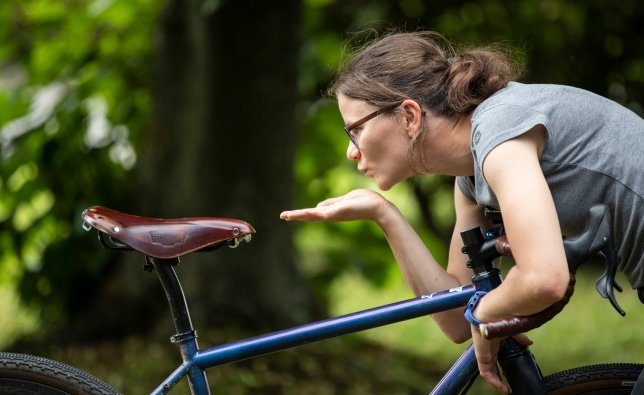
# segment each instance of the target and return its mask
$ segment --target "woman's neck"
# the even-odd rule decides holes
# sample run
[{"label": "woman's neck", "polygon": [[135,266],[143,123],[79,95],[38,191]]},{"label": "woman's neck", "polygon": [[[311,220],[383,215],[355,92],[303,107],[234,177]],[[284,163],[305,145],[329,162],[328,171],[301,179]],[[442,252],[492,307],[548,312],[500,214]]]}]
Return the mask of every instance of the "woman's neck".
[{"label": "woman's neck", "polygon": [[432,116],[428,126],[428,133],[424,141],[424,150],[430,173],[437,173],[455,176],[469,176],[474,174],[474,162],[470,144],[471,136],[471,112],[457,117],[452,117]]}]

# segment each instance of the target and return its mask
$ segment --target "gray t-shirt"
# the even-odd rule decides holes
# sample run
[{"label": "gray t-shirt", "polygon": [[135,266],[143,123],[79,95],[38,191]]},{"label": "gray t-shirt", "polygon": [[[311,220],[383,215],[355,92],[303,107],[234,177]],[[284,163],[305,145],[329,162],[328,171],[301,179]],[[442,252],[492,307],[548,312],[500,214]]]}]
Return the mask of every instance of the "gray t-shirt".
[{"label": "gray t-shirt", "polygon": [[583,230],[588,209],[599,202],[608,205],[612,219],[615,241],[620,261],[618,266],[627,276],[633,288],[644,288],[644,120],[631,111],[612,101],[587,91],[567,86],[511,83],[476,107],[472,117],[471,145],[475,164],[474,184],[469,177],[457,177],[457,183],[464,194],[479,204],[498,208],[498,202],[483,173],[483,163],[490,151],[500,144],[524,133],[540,123],[548,130],[540,164],[553,196],[563,236],[574,235]]}]

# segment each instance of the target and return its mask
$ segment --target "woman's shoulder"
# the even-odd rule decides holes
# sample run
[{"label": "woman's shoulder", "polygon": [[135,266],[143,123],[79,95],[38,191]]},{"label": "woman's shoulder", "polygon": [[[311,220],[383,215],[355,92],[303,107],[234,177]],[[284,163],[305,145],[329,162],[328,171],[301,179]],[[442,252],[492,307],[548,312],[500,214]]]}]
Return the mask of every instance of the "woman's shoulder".
[{"label": "woman's shoulder", "polygon": [[504,104],[511,105],[530,105],[536,103],[545,99],[551,101],[561,100],[562,95],[585,96],[589,95],[594,96],[598,96],[591,92],[578,88],[566,85],[550,84],[533,84],[511,81],[506,86],[489,97],[478,106],[476,111],[484,111],[492,107]]},{"label": "woman's shoulder", "polygon": [[516,82],[509,82],[505,87],[494,94],[477,106],[472,116],[472,123],[489,121],[498,122],[516,113],[520,117],[543,117],[547,119],[559,119],[568,122],[579,122],[579,113],[593,123],[609,118],[621,119],[636,123],[641,123],[642,119],[621,104],[592,92],[581,88],[566,85],[548,84],[527,84]]},{"label": "woman's shoulder", "polygon": [[532,83],[522,83],[514,81],[510,81],[506,86],[489,97],[480,104],[474,112],[481,112],[502,104],[535,107],[546,107],[551,103],[588,103],[610,105],[619,105],[613,101],[605,97],[591,91],[581,88],[568,85]]}]

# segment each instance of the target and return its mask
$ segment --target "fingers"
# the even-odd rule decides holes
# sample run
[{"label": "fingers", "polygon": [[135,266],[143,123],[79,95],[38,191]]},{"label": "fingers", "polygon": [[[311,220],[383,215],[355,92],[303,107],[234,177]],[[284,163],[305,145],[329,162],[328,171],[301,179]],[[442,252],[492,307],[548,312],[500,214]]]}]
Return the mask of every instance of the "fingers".
[{"label": "fingers", "polygon": [[280,219],[288,221],[321,221],[326,220],[325,209],[334,204],[344,199],[344,195],[340,197],[330,198],[323,201],[317,204],[316,208],[309,208],[294,210],[285,211],[280,214]]},{"label": "fingers", "polygon": [[480,376],[491,386],[497,391],[503,394],[509,394],[509,388],[503,383],[497,364],[497,357],[500,346],[500,341],[488,341],[482,338],[482,337],[476,328],[472,327],[472,336],[474,344],[476,357]]},{"label": "fingers", "polygon": [[534,342],[525,334],[521,333],[513,336],[512,337],[523,346],[529,346],[533,344]]},{"label": "fingers", "polygon": [[285,211],[280,214],[280,219],[287,221],[320,221],[324,220],[322,213],[318,210],[314,209],[302,209],[298,210]]},{"label": "fingers", "polygon": [[479,368],[480,376],[497,391],[506,394],[510,392],[502,381],[500,375],[496,361],[496,353],[492,352],[492,353],[481,350],[480,355],[477,355],[477,360]]},{"label": "fingers", "polygon": [[324,200],[318,203],[316,207],[294,210],[285,211],[280,214],[280,218],[287,221],[295,220],[300,221],[348,221],[373,219],[376,212],[382,208],[382,202],[384,199],[381,195],[369,190],[354,190],[344,195]]},{"label": "fingers", "polygon": [[329,198],[322,201],[318,203],[316,207],[330,206],[331,205],[337,203],[337,202],[345,199],[345,196],[340,196],[342,197]]},{"label": "fingers", "polygon": [[326,206],[332,205],[339,202],[357,198],[369,195],[378,196],[377,194],[372,191],[363,189],[356,189],[358,190],[353,190],[344,195],[336,197],[326,199],[318,204],[317,207]]},{"label": "fingers", "polygon": [[503,383],[498,372],[498,369],[495,367],[493,371],[492,370],[480,371],[480,376],[492,387],[497,391],[503,394],[509,394],[509,390],[507,386]]}]

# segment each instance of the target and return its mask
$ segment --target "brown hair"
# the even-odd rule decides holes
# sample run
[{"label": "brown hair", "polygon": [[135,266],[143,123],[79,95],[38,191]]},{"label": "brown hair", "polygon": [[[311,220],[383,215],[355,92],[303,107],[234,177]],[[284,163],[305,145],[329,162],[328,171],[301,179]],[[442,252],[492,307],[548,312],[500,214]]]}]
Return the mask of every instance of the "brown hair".
[{"label": "brown hair", "polygon": [[[455,116],[468,113],[484,100],[520,76],[522,67],[521,62],[511,57],[508,50],[499,45],[492,45],[458,51],[441,35],[435,32],[414,32],[412,33],[392,33],[371,41],[348,56],[342,64],[334,82],[329,89],[329,94],[336,96],[340,93],[349,97],[364,101],[378,108],[394,106],[406,99],[412,99],[422,106],[445,116]],[[425,135],[424,126],[410,148],[410,158],[416,169],[427,170],[417,154],[419,143]]]}]

